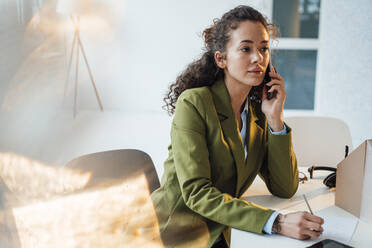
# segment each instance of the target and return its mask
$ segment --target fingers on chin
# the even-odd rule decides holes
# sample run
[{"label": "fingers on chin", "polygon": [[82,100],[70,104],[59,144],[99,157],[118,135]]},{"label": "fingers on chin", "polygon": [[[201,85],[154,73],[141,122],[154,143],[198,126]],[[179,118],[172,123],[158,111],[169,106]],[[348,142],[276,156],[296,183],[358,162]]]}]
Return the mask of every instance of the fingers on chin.
[{"label": "fingers on chin", "polygon": [[277,85],[282,85],[283,84],[280,80],[276,80],[274,79],[269,82],[265,84],[268,86]]}]

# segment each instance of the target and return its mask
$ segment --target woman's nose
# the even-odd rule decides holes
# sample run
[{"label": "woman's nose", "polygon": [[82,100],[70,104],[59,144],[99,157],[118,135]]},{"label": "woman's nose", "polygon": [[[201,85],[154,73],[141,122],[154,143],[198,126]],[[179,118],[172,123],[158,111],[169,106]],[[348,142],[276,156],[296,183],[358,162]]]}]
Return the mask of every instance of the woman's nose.
[{"label": "woman's nose", "polygon": [[258,49],[254,49],[251,55],[251,62],[253,63],[257,63],[262,62],[263,58],[262,54],[260,53]]}]

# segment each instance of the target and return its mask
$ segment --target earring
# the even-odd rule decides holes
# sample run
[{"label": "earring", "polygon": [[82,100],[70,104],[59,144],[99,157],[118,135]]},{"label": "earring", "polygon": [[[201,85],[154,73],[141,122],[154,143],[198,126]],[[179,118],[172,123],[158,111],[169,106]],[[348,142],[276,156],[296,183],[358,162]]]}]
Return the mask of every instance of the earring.
[{"label": "earring", "polygon": [[222,69],[218,66],[217,65],[217,69],[214,76],[216,77],[220,71]]}]

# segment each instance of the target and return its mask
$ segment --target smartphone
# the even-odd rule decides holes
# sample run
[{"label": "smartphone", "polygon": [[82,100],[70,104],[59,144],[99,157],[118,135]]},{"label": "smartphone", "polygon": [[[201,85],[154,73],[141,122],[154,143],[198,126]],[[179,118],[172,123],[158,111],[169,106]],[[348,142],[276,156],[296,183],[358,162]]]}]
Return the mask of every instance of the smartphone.
[{"label": "smartphone", "polygon": [[269,100],[270,100],[275,97],[277,92],[276,91],[272,92],[268,92],[270,90],[271,86],[268,86],[265,84],[271,81],[271,77],[269,75],[269,71],[270,73],[273,69],[274,70],[276,71],[272,64],[271,65],[271,61],[270,61],[268,66],[266,70],[264,79],[262,83],[263,86],[261,87],[265,87],[267,92],[267,98]]},{"label": "smartphone", "polygon": [[271,61],[270,61],[265,73],[265,75],[263,81],[259,86],[256,87],[255,86],[251,95],[251,100],[255,101],[260,102],[262,101],[261,97],[262,95],[263,87],[267,88],[266,89],[267,95],[267,99],[270,100],[275,97],[277,92],[276,91],[272,92],[268,92],[268,90],[272,87],[265,84],[271,81],[271,77],[269,76],[269,72],[271,72],[273,70],[277,71],[276,70],[271,63]]},{"label": "smartphone", "polygon": [[336,240],[326,239],[319,242],[312,245],[313,246],[308,246],[308,248],[354,248],[348,245],[335,241]]}]

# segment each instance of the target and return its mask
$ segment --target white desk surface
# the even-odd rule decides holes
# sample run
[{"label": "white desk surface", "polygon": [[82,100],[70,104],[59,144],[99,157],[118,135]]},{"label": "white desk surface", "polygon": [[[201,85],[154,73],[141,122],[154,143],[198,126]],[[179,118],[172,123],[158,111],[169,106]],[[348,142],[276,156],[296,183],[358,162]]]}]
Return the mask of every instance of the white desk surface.
[{"label": "white desk surface", "polygon": [[[298,211],[308,211],[302,195],[305,194],[314,213],[315,212],[324,212],[335,216],[349,218],[357,218],[340,208],[334,205],[335,195],[335,191],[332,191],[322,184],[323,178],[331,172],[315,171],[313,179],[307,178],[310,180],[303,184],[300,183],[297,193],[290,199],[284,199],[273,196],[267,189],[263,181],[258,177],[247,191],[242,198],[255,203],[278,211],[285,214],[286,213]],[[231,245],[232,248],[251,247],[269,247],[275,245],[275,247],[306,247],[318,241],[311,240],[303,241],[284,237],[280,235],[260,235],[232,228]],[[357,226],[351,240],[348,244],[355,247],[372,247],[372,225],[359,220]],[[307,168],[300,167],[300,171],[304,172],[308,177]]]}]

